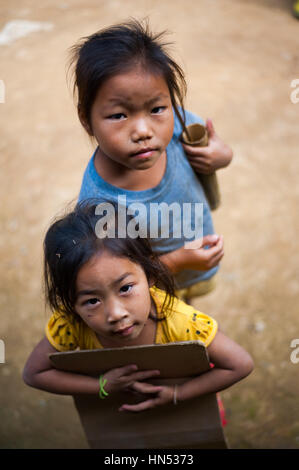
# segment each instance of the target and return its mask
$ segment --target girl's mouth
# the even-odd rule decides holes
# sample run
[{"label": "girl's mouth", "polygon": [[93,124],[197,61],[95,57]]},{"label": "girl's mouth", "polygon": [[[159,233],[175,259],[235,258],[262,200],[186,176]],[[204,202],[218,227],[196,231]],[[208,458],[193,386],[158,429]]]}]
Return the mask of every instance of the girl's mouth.
[{"label": "girl's mouth", "polygon": [[135,325],[133,323],[131,326],[121,329],[115,331],[114,334],[121,336],[127,336],[131,334],[133,330]]},{"label": "girl's mouth", "polygon": [[157,150],[158,149],[150,148],[145,148],[133,154],[132,153],[132,157],[139,158],[149,158],[153,156],[153,155]]}]

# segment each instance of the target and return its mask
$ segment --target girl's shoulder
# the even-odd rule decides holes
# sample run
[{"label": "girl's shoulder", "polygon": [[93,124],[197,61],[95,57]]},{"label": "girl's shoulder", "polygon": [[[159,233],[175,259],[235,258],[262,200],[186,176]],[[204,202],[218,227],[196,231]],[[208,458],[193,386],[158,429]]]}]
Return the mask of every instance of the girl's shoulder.
[{"label": "girl's shoulder", "polygon": [[50,343],[59,351],[67,351],[76,349],[79,345],[79,339],[82,320],[77,315],[73,314],[73,315],[62,312],[55,311],[51,316],[46,326],[45,331],[46,336]]},{"label": "girl's shoulder", "polygon": [[[174,297],[172,306],[164,312],[163,321],[158,322],[158,332],[156,340],[157,343],[163,343],[183,341],[191,341],[200,340],[207,347],[212,341],[217,333],[218,327],[217,321],[210,316],[196,309],[192,306],[187,304],[180,299]],[[157,306],[158,314],[160,313],[163,303],[165,299],[166,293],[155,287],[150,290]]]},{"label": "girl's shoulder", "polygon": [[[198,115],[194,113],[187,110],[183,110],[185,111],[185,125],[187,126],[194,123],[199,123],[204,125],[205,123],[203,119]],[[182,126],[178,117],[174,112],[174,136],[179,137],[182,132]],[[182,118],[184,118],[184,113],[181,107],[180,109],[179,107],[179,111]]]}]

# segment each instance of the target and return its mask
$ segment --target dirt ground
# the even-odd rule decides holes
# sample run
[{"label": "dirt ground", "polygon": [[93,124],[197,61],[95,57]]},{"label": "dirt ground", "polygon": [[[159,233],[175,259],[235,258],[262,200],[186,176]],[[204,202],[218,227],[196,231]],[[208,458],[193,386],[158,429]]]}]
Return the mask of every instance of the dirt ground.
[{"label": "dirt ground", "polygon": [[42,239],[51,219],[78,195],[82,174],[92,151],[92,145],[79,124],[71,94],[66,83],[67,49],[80,38],[108,25],[134,16],[139,19],[148,16],[154,30],[168,29],[173,33],[170,37],[176,44],[172,52],[185,69],[189,88],[186,108],[212,120],[217,132],[234,149],[234,159],[230,167],[219,172],[223,205],[214,213],[216,231],[224,235],[225,255],[221,267],[217,289],[206,297],[196,299],[196,307],[218,319],[222,329],[252,353],[256,368],[249,378],[222,393],[228,420],[225,432],[231,448],[299,448],[299,365],[291,362],[291,341],[299,336],[298,309],[299,244],[298,239],[299,170],[298,147],[299,105],[291,101],[291,81],[299,77],[299,21],[291,16],[291,0],[243,0],[95,0],[0,0],[0,29],[13,18],[53,23],[53,30],[37,32],[0,47],[0,79],[5,83],[5,102],[0,104],[1,210],[0,337],[5,343],[5,363],[0,365],[0,448],[83,448],[87,446],[71,397],[55,396],[29,388],[22,383],[21,373],[26,358],[42,334],[48,314],[44,308],[41,279],[42,265]]}]

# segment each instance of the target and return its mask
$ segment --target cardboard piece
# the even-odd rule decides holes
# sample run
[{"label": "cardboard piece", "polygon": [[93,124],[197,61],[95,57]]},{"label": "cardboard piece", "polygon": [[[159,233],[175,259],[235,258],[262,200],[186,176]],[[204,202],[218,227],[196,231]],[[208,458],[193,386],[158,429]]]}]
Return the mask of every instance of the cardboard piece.
[{"label": "cardboard piece", "polygon": [[[140,413],[124,412],[118,412],[119,407],[125,403],[137,403],[142,401],[141,396],[126,392],[121,392],[108,397],[104,400],[100,400],[98,396],[82,395],[77,395],[73,397],[78,412],[90,447],[94,449],[152,449],[227,448],[219,414],[216,394],[211,394],[181,402],[176,405],[170,404]],[[102,373],[113,368],[129,364],[136,364],[140,370],[153,369],[159,369],[161,373],[159,378],[147,379],[148,383],[170,385],[179,384],[210,369],[209,361],[205,346],[199,341],[184,342],[106,349],[64,352],[51,354],[50,358],[56,368],[62,370],[90,375],[98,376]]]}]

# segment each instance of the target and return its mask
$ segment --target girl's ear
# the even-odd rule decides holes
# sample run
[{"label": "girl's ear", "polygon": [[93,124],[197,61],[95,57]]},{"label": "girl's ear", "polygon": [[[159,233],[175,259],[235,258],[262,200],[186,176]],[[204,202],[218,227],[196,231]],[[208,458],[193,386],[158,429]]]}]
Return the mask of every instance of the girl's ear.
[{"label": "girl's ear", "polygon": [[151,277],[150,277],[148,282],[149,286],[149,287],[153,287],[155,284],[155,280]]},{"label": "girl's ear", "polygon": [[79,103],[77,108],[78,112],[78,116],[81,123],[84,128],[88,134],[89,134],[92,138],[93,134],[92,130],[88,123],[80,105]]}]

